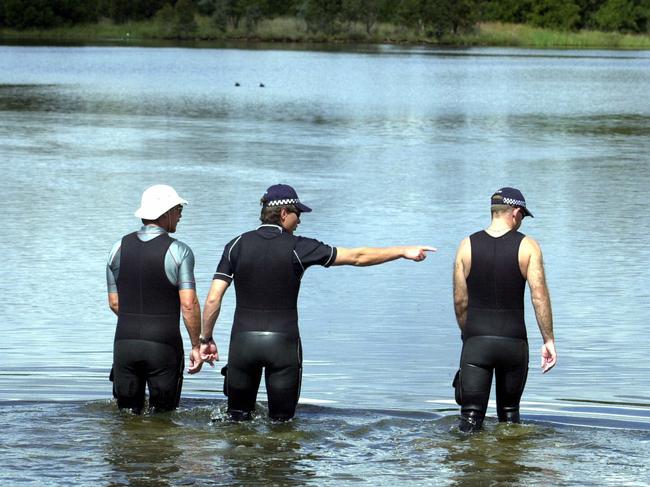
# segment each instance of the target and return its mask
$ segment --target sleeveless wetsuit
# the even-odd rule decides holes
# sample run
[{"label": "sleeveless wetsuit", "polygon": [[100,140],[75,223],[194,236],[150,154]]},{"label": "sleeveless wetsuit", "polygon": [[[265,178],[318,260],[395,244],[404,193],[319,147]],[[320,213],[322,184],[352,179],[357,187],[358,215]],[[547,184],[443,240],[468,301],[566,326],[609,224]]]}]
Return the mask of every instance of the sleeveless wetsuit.
[{"label": "sleeveless wetsuit", "polygon": [[263,225],[256,230],[248,232],[233,240],[227,245],[214,277],[229,282],[234,279],[236,294],[236,306],[229,350],[227,376],[228,411],[233,419],[248,419],[254,409],[262,371],[264,369],[268,400],[269,416],[275,420],[288,420],[294,416],[300,392],[302,373],[302,353],[298,324],[297,301],[302,275],[309,266],[316,264],[328,267],[336,258],[336,249],[313,239],[295,236],[274,225]]},{"label": "sleeveless wetsuit", "polygon": [[119,300],[119,312],[114,344],[114,363],[113,368],[114,394],[120,408],[130,408],[139,413],[144,406],[145,385],[148,385],[150,406],[159,411],[170,410],[178,406],[182,386],[183,348],[179,327],[180,313],[180,302],[177,287],[170,282],[165,272],[165,256],[169,247],[175,241],[165,233],[149,241],[141,241],[135,232],[122,238],[119,275],[116,282]]},{"label": "sleeveless wetsuit", "polygon": [[463,346],[459,379],[459,387],[461,407],[461,429],[467,432],[481,427],[487,408],[493,372],[496,378],[497,413],[500,421],[519,422],[519,403],[526,381],[528,369],[528,348],[524,314],[524,295],[526,282],[520,271],[518,256],[519,247],[525,235],[514,230],[496,238],[483,231],[470,235],[471,249],[471,270],[467,279],[468,299],[467,319],[463,332]]}]

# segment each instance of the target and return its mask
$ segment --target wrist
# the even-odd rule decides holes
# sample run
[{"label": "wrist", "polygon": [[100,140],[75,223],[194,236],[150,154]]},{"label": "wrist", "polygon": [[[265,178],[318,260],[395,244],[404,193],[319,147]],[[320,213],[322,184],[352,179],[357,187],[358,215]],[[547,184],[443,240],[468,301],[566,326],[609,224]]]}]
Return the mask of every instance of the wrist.
[{"label": "wrist", "polygon": [[204,345],[209,344],[209,343],[214,341],[212,336],[208,336],[206,337],[202,335],[200,335],[199,340],[200,345]]}]

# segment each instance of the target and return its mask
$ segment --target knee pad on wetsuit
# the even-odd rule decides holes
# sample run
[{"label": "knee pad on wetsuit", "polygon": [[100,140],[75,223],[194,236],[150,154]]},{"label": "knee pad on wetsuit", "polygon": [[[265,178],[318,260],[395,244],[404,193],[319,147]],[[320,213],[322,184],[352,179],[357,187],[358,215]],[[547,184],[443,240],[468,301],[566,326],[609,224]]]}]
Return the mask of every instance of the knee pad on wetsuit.
[{"label": "knee pad on wetsuit", "polygon": [[461,385],[460,377],[461,369],[459,369],[456,373],[452,382],[452,387],[454,388],[455,392],[455,400],[458,405],[462,406],[462,402]]},{"label": "knee pad on wetsuit", "polygon": [[502,407],[497,409],[498,418],[500,422],[515,423],[520,423],[520,414],[518,406],[513,406],[511,407]]},{"label": "knee pad on wetsuit", "polygon": [[462,410],[459,422],[459,428],[461,432],[469,433],[477,431],[481,429],[484,419],[484,413],[474,410]]},{"label": "knee pad on wetsuit", "polygon": [[223,392],[226,397],[228,396],[228,365],[226,364],[221,370],[221,375],[224,377]]}]

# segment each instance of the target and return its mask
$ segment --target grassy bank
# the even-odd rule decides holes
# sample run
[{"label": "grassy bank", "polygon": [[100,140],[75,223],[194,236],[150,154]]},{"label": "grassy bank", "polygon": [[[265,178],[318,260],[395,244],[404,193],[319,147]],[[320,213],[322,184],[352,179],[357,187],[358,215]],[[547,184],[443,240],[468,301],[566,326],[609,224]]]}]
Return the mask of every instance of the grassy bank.
[{"label": "grassy bank", "polygon": [[[242,27],[236,29],[230,28],[223,32],[215,27],[209,18],[197,16],[195,32],[184,32],[170,39],[186,40],[218,41],[231,40],[277,42],[367,43],[388,43],[421,44],[448,46],[502,46],[540,48],[596,48],[619,49],[650,49],[650,35],[636,35],[590,31],[568,32],[537,28],[519,24],[485,23],[478,24],[473,32],[456,35],[445,35],[440,39],[415,32],[414,30],[392,24],[376,24],[369,35],[361,24],[341,25],[336,33],[329,34],[309,32],[304,21],[297,18],[278,18],[261,20],[252,31]],[[66,41],[90,43],[159,40],[170,40],[169,29],[154,20],[116,24],[107,20],[96,23],[44,30],[29,30],[19,31],[8,29],[0,29],[0,40],[11,41]]]},{"label": "grassy bank", "polygon": [[479,25],[477,33],[465,36],[460,36],[461,42],[466,41],[469,45],[492,46],[507,46],[545,48],[597,48],[620,49],[650,49],[650,35],[636,35],[606,32],[592,31],[564,32],[538,28],[520,24],[483,23]]}]

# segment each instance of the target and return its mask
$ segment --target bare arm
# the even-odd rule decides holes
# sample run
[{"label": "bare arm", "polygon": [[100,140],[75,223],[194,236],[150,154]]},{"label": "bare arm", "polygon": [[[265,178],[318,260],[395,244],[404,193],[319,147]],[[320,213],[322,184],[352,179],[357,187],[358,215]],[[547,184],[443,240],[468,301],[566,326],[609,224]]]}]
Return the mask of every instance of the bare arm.
[{"label": "bare arm", "polygon": [[[221,306],[224,295],[230,284],[222,279],[214,279],[204,305],[203,316],[202,333],[205,338],[213,338],[214,327],[220,313]],[[218,349],[213,339],[210,343],[201,345],[201,355],[202,359],[212,364],[213,360],[218,360]]]},{"label": "bare arm", "polygon": [[114,314],[118,315],[119,311],[119,302],[118,293],[114,293],[110,292],[108,294],[108,303],[110,308],[114,313]]},{"label": "bare arm", "polygon": [[199,340],[201,325],[201,319],[200,308],[195,289],[184,289],[179,291],[179,295],[183,320],[189,335],[192,347],[190,355],[190,366],[188,370],[190,374],[196,373],[200,371],[202,363],[200,359],[199,352],[200,345]]},{"label": "bare arm", "polygon": [[471,246],[469,238],[465,238],[459,246],[455,259],[453,275],[453,285],[454,307],[456,317],[458,325],[462,333],[467,319],[468,297],[468,292],[466,279],[469,274],[469,270],[471,263]]},{"label": "bare arm", "polygon": [[553,322],[550,298],[545,276],[542,252],[537,242],[529,237],[526,237],[523,242],[524,260],[528,255],[528,263],[525,276],[527,279],[531,293],[531,298],[535,313],[538,326],[544,342],[542,349],[542,366],[543,372],[547,372],[556,365],[557,357],[554,343]]},{"label": "bare arm", "polygon": [[373,266],[401,258],[416,261],[421,261],[425,259],[427,251],[436,252],[435,248],[427,246],[396,246],[395,247],[373,248],[369,247],[349,248],[337,247],[337,254],[333,265]]}]

